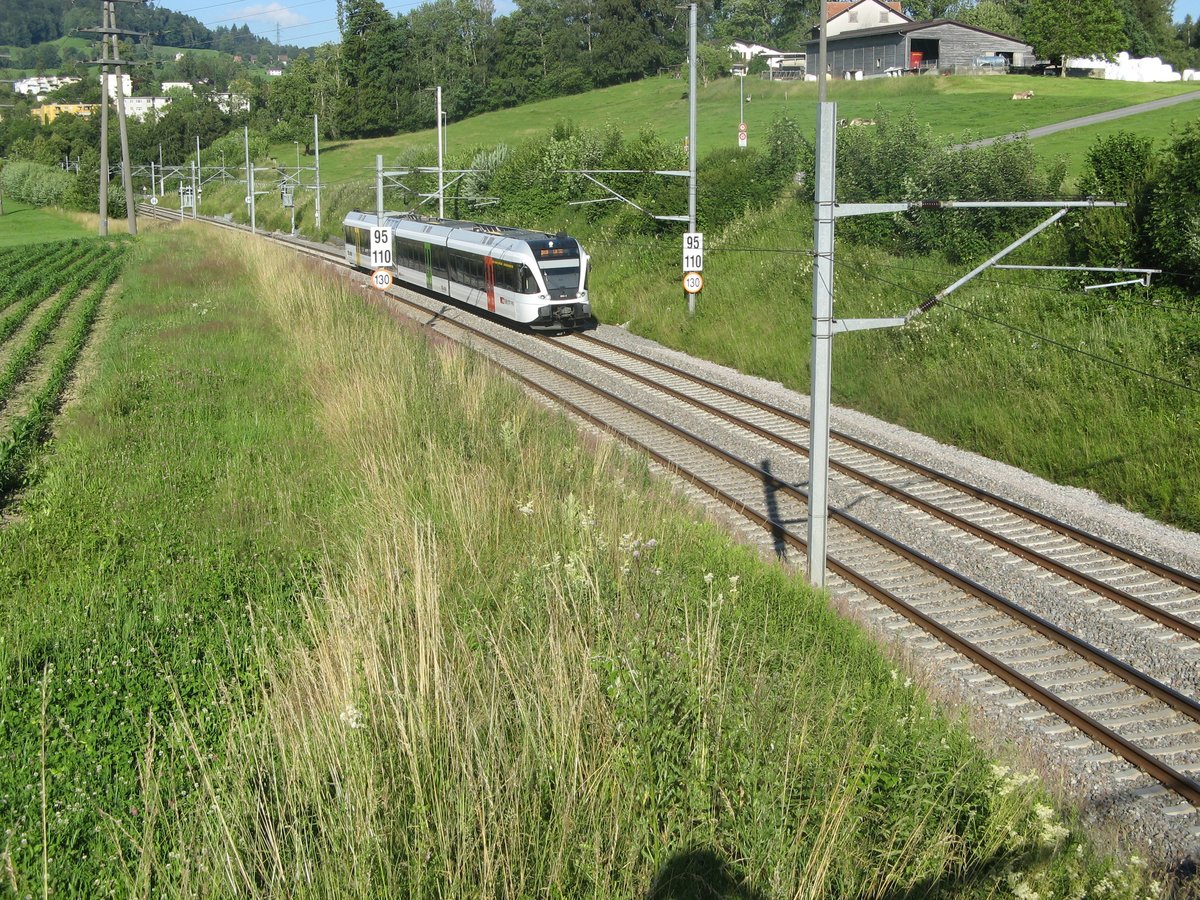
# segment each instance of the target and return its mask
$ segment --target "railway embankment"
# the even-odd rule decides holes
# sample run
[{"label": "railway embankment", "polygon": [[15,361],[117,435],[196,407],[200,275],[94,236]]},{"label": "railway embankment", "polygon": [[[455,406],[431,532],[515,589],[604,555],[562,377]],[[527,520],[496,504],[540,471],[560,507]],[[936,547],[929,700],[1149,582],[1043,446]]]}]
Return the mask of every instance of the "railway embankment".
[{"label": "railway embankment", "polygon": [[568,422],[537,407],[487,363],[449,345],[431,345],[361,302],[362,292],[289,255],[186,228],[142,240],[112,309],[95,369],[20,498],[22,520],[0,532],[6,734],[3,803],[7,879],[15,888],[186,894],[197,883],[255,892],[502,894],[669,895],[682,882],[745,895],[979,894],[1109,886],[1134,896],[1160,879],[1142,862],[1107,859],[1029,777],[988,755],[960,724],[941,715],[897,665],[805,588],[684,506],[637,461],[581,441]]}]

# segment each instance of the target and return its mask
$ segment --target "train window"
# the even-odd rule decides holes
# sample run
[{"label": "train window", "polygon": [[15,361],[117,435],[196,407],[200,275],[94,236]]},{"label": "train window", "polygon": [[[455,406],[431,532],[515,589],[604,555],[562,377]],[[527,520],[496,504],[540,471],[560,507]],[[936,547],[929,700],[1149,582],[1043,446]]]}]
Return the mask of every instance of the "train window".
[{"label": "train window", "polygon": [[565,295],[567,293],[573,294],[579,289],[580,272],[578,266],[558,267],[551,268],[543,267],[543,274],[546,280],[547,290],[553,294]]},{"label": "train window", "polygon": [[522,265],[520,269],[520,273],[519,277],[520,281],[519,292],[523,294],[537,294],[540,290],[533,272],[528,266]]},{"label": "train window", "polygon": [[408,267],[420,270],[424,270],[426,266],[425,249],[423,243],[407,239],[403,243],[403,256],[404,264]]}]

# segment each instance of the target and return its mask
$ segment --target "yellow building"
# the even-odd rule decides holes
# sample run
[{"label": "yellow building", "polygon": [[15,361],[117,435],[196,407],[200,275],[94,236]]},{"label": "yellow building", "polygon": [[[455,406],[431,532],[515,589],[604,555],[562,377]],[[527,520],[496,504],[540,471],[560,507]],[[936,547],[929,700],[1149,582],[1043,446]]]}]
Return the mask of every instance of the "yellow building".
[{"label": "yellow building", "polygon": [[56,119],[60,114],[71,114],[79,116],[91,116],[98,108],[98,104],[68,103],[50,103],[31,109],[31,115],[40,119],[42,124],[48,124]]}]

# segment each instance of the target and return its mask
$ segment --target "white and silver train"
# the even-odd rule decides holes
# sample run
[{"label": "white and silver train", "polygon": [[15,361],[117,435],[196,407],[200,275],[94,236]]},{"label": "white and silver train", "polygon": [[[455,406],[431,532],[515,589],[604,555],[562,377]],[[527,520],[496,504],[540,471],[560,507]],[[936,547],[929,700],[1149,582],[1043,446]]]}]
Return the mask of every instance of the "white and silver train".
[{"label": "white and silver train", "polygon": [[352,210],[344,220],[346,262],[367,270],[385,268],[400,282],[421,287],[536,329],[559,331],[594,326],[587,290],[590,257],[575,238],[516,228],[398,213],[385,213],[382,224],[392,230],[391,265],[374,266],[371,259],[371,231],[380,225],[375,214]]}]

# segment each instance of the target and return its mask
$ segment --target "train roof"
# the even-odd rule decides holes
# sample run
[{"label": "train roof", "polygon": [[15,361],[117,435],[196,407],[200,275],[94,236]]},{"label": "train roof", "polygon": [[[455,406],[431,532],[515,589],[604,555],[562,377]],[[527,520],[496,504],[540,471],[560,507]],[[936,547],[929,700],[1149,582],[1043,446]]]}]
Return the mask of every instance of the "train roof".
[{"label": "train roof", "polygon": [[[523,241],[535,241],[559,239],[566,236],[562,234],[557,235],[546,232],[493,224],[426,216],[414,213],[392,212],[385,212],[383,218],[404,221],[502,237]],[[347,218],[357,215],[373,223],[376,219],[376,213],[353,210],[348,213]]]}]

